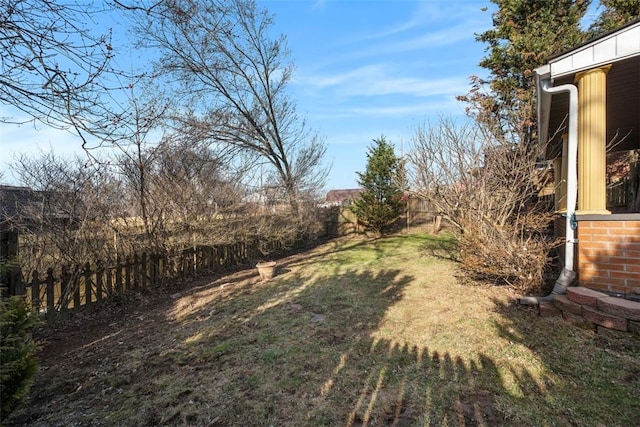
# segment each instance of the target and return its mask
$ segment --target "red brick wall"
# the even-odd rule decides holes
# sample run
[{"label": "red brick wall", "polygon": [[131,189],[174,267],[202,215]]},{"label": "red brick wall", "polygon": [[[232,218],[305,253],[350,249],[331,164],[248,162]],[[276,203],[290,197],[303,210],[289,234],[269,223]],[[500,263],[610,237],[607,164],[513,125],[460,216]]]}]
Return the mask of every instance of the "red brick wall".
[{"label": "red brick wall", "polygon": [[578,216],[578,276],[579,284],[592,289],[623,294],[640,294],[640,218],[634,219],[615,220],[616,215],[603,216],[604,220],[594,219],[595,215],[589,215],[582,219]]}]

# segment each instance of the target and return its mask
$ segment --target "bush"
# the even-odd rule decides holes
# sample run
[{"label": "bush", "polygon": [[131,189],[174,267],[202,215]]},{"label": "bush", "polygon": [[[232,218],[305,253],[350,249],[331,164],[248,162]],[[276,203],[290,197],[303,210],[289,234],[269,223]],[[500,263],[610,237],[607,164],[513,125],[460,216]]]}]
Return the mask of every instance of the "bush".
[{"label": "bush", "polygon": [[36,346],[30,335],[38,324],[38,318],[30,309],[22,297],[15,296],[7,299],[3,297],[0,301],[0,394],[1,398],[0,413],[0,419],[5,419],[21,402],[28,392],[37,369],[38,365],[36,357]]},{"label": "bush", "polygon": [[552,249],[560,244],[561,240],[552,238],[546,234],[546,226],[550,220],[550,215],[539,213],[535,214],[531,213],[518,219],[515,223],[511,223],[501,227],[494,224],[481,221],[465,225],[464,232],[457,235],[460,261],[467,272],[477,279],[488,280],[498,284],[504,284],[511,285],[521,292],[526,293],[540,291],[545,282],[543,275],[550,264],[550,253]]},{"label": "bush", "polygon": [[497,134],[485,123],[473,122],[460,125],[443,118],[438,126],[418,128],[410,156],[417,196],[428,201],[451,226],[460,251],[459,256],[465,270],[475,278],[513,286],[525,293],[538,290],[544,285],[544,275],[550,266],[550,251],[560,243],[546,233],[552,217],[549,201],[541,195],[554,176],[548,166],[538,161],[545,152],[545,145],[516,143],[524,138],[516,138],[514,143],[508,133]]}]

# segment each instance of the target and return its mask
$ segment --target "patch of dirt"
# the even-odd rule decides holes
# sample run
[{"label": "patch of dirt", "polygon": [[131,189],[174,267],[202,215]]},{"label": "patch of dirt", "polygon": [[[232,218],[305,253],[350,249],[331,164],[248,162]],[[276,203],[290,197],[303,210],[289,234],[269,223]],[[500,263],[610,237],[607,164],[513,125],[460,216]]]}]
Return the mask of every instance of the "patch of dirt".
[{"label": "patch of dirt", "polygon": [[469,426],[497,426],[502,425],[502,417],[496,415],[494,410],[495,404],[495,399],[490,391],[479,390],[481,391],[471,392],[461,396],[456,402],[455,409],[459,417],[460,425]]},{"label": "patch of dirt", "polygon": [[53,365],[60,359],[81,349],[90,347],[100,342],[117,337],[118,341],[127,344],[136,334],[122,332],[124,327],[130,332],[136,332],[144,335],[147,329],[155,329],[155,325],[164,318],[165,311],[172,303],[170,296],[165,290],[157,293],[146,292],[142,293],[135,293],[131,292],[117,297],[92,312],[85,312],[75,315],[70,319],[43,326],[38,330],[34,337],[40,346],[39,356],[43,365]]},{"label": "patch of dirt", "polygon": [[[135,398],[144,399],[146,393],[155,398],[163,390],[150,390],[139,385],[177,370],[184,370],[185,376],[202,368],[203,360],[191,360],[185,351],[173,351],[167,346],[179,344],[167,341],[165,332],[179,327],[180,313],[198,313],[198,317],[190,320],[197,322],[216,315],[215,309],[205,314],[199,309],[201,305],[232,296],[254,292],[252,287],[261,281],[254,267],[231,273],[181,281],[161,289],[130,292],[112,297],[102,305],[90,311],[78,313],[66,320],[44,325],[33,335],[39,347],[38,355],[40,366],[28,398],[7,420],[1,420],[7,425],[52,425],[47,419],[50,412],[61,411],[60,407],[70,400],[86,399],[88,405],[104,408],[116,404],[123,394],[134,392],[141,394]],[[158,419],[158,413],[167,413],[163,408],[142,408],[137,418],[147,420],[147,425],[188,423],[189,414],[174,414],[174,419]],[[107,420],[76,421],[79,415],[72,412],[64,415],[68,420],[63,425],[111,425]],[[278,261],[280,268],[300,262],[316,252],[312,250],[291,255]],[[183,389],[177,396],[170,396],[173,401],[192,400]],[[90,414],[90,407],[82,414],[83,420]],[[298,306],[292,305],[291,309],[298,310]],[[59,422],[60,414],[54,419]]]},{"label": "patch of dirt", "polygon": [[[109,405],[112,401],[111,397],[121,394],[124,387],[132,387],[143,377],[161,377],[165,371],[180,369],[195,369],[196,363],[188,367],[190,361],[182,359],[173,360],[174,354],[162,346],[166,344],[159,338],[167,328],[174,328],[172,312],[178,298],[184,298],[204,288],[231,286],[235,281],[258,275],[254,270],[244,270],[212,281],[206,278],[179,283],[171,287],[139,293],[132,292],[117,296],[90,312],[82,312],[69,319],[51,324],[44,324],[33,336],[39,346],[39,370],[29,396],[20,408],[6,421],[6,425],[51,425],[46,421],[49,408],[54,409],[58,400],[89,398],[94,405]],[[133,354],[145,362],[143,369],[139,369],[134,361],[122,360],[122,354]],[[68,413],[66,425],[94,425],[94,423],[75,422],[76,414]],[[149,413],[149,420],[155,420],[154,414]],[[103,425],[101,421],[96,420],[95,425]],[[165,419],[161,423],[173,423]],[[121,368],[129,363],[126,369]]]},{"label": "patch of dirt", "polygon": [[[54,365],[61,358],[66,359],[68,355],[82,349],[87,349],[101,342],[113,339],[121,346],[128,347],[139,344],[139,337],[152,336],[157,331],[162,329],[170,319],[172,309],[179,309],[181,304],[191,300],[191,310],[200,298],[199,292],[215,288],[222,298],[237,290],[237,285],[245,286],[254,284],[260,280],[257,272],[254,267],[223,275],[215,275],[194,279],[179,281],[170,286],[159,289],[139,292],[130,292],[120,295],[114,295],[100,307],[96,307],[93,311],[76,314],[70,319],[50,324],[46,324],[38,330],[34,337],[40,346],[39,356],[43,367]],[[277,272],[282,272],[284,266],[297,263],[311,256],[315,256],[312,250],[307,252],[295,253],[280,260]],[[292,305],[292,309],[298,310],[297,305]],[[176,305],[178,299],[182,300]]]}]

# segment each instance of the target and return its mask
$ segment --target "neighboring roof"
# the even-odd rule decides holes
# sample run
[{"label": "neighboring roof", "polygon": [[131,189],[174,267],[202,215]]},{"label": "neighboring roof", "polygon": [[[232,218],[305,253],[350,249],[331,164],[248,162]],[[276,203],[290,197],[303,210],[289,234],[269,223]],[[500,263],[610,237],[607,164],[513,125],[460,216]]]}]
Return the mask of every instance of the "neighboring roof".
[{"label": "neighboring roof", "polygon": [[8,186],[2,185],[0,187],[0,221],[15,218],[23,214],[25,207],[34,205],[37,201],[37,197],[34,191],[27,187]]},{"label": "neighboring roof", "polygon": [[9,221],[15,221],[23,224],[44,213],[51,219],[66,220],[70,219],[70,215],[62,210],[61,211],[60,204],[64,198],[64,193],[58,192],[48,192],[36,191],[27,187],[23,187],[0,185],[0,224]]},{"label": "neighboring roof", "polygon": [[338,190],[330,190],[325,197],[325,203],[341,203],[344,201],[357,199],[364,190],[362,189],[340,189]]}]

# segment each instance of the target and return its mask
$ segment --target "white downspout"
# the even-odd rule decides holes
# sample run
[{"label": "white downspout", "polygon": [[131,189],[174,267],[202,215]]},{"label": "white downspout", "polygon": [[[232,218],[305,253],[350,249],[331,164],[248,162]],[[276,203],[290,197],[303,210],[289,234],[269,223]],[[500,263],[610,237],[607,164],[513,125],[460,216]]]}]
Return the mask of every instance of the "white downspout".
[{"label": "white downspout", "polygon": [[578,90],[573,84],[566,84],[555,87],[550,86],[550,80],[538,80],[538,90],[550,94],[569,92],[569,126],[568,137],[567,206],[565,230],[565,266],[557,280],[551,294],[544,297],[524,297],[519,299],[519,303],[529,305],[536,305],[544,301],[551,301],[557,295],[565,294],[567,287],[573,283],[576,277],[574,269],[574,256],[576,243],[575,232],[576,223],[575,216],[577,201],[577,156],[578,134]]}]

